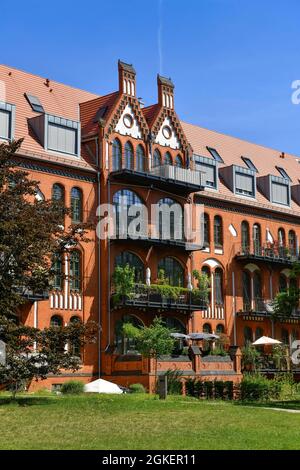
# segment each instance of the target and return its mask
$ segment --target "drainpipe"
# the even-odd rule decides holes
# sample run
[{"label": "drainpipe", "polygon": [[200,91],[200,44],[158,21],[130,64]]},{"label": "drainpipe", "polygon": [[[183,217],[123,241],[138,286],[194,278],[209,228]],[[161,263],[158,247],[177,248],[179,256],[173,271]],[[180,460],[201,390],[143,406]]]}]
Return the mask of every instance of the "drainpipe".
[{"label": "drainpipe", "polygon": [[[108,327],[107,344],[105,350],[106,352],[110,346],[111,328],[111,311],[110,304],[111,284],[111,271],[110,267],[111,255],[110,251],[111,249],[111,244],[109,239],[108,242],[108,257],[107,255],[108,261],[108,285],[107,298],[108,300],[107,305],[108,319],[107,323]],[[111,197],[110,190],[110,180],[108,177],[107,190],[107,198],[109,204],[110,202],[110,195]]]},{"label": "drainpipe", "polygon": [[[38,329],[38,303],[36,300],[33,305],[34,311],[34,328]],[[33,346],[34,350],[35,352],[37,348],[37,344],[35,341]]]},{"label": "drainpipe", "polygon": [[233,271],[232,274],[232,296],[233,308],[234,330],[234,344],[236,347],[237,343],[237,337],[236,318],[236,311],[235,292],[235,275]]},{"label": "drainpipe", "polygon": [[[97,268],[98,274],[98,376],[100,379],[101,375],[101,327],[100,329],[101,321],[101,270],[100,266],[101,258],[101,243],[99,237],[97,241],[98,247],[98,270]],[[99,207],[101,199],[100,192],[100,173],[98,170],[97,175],[97,201],[98,207]],[[97,148],[98,150],[98,146],[97,144]],[[96,236],[97,238],[97,234],[96,232]]]}]

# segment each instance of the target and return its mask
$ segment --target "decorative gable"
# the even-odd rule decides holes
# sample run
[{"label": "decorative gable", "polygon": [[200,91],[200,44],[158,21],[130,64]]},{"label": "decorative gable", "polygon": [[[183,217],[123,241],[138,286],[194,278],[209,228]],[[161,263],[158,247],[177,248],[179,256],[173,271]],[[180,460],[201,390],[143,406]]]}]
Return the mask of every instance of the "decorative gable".
[{"label": "decorative gable", "polygon": [[137,139],[142,139],[142,133],[138,121],[130,104],[127,104],[115,128],[115,132],[116,132],[122,135],[127,135]]},{"label": "decorative gable", "polygon": [[178,135],[173,125],[169,116],[166,116],[156,136],[155,141],[158,145],[169,147],[173,149],[179,149],[181,145],[179,140]]}]

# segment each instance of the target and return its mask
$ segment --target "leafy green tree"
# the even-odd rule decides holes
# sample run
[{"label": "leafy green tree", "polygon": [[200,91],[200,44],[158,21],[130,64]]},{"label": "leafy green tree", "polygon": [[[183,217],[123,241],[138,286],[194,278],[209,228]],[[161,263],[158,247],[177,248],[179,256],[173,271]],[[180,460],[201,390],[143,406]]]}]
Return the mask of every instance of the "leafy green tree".
[{"label": "leafy green tree", "polygon": [[6,353],[5,362],[0,365],[0,384],[4,385],[12,391],[13,397],[21,389],[28,385],[34,380],[45,380],[50,373],[55,374],[60,374],[62,370],[77,371],[81,366],[81,361],[80,357],[73,354],[73,350],[70,346],[76,343],[81,349],[86,344],[96,342],[98,330],[98,327],[93,321],[83,325],[81,322],[71,323],[67,326],[57,327],[52,327],[41,330],[20,324],[16,324],[14,320],[2,316],[0,319],[0,338],[6,345]]},{"label": "leafy green tree", "polygon": [[290,275],[290,287],[284,291],[278,293],[275,298],[273,302],[273,318],[275,319],[285,317],[289,318],[299,307],[300,295],[300,291],[297,286],[297,282],[300,276],[300,263],[297,262],[293,264]]},{"label": "leafy green tree", "polygon": [[88,225],[84,224],[73,225],[68,228],[64,228],[64,216],[70,212],[59,202],[36,197],[39,193],[39,182],[30,178],[27,172],[20,169],[17,155],[22,139],[8,144],[4,143],[0,144],[0,293],[0,315],[10,316],[15,315],[18,308],[24,301],[24,292],[29,291],[47,291],[51,286],[51,281],[54,273],[50,261],[55,253],[61,253],[77,245],[78,241],[89,241],[86,237]]},{"label": "leafy green tree", "polygon": [[123,329],[125,335],[134,339],[136,343],[136,349],[142,356],[154,359],[155,369],[155,379],[157,382],[157,363],[160,356],[171,354],[174,348],[175,340],[170,334],[172,331],[164,325],[162,318],[156,317],[153,322],[149,327],[136,328],[131,324],[124,324]]},{"label": "leafy green tree", "polygon": [[119,301],[123,297],[130,297],[134,291],[135,281],[135,269],[127,264],[126,266],[116,266],[113,275],[113,280],[115,291],[114,296],[115,294],[115,301]]}]

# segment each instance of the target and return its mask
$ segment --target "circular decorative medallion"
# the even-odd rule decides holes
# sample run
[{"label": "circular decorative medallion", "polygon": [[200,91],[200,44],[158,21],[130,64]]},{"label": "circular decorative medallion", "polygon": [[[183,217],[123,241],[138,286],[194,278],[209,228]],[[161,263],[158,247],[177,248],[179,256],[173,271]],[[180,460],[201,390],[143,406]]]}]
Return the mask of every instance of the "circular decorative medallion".
[{"label": "circular decorative medallion", "polygon": [[170,139],[172,135],[172,131],[170,127],[168,126],[164,126],[162,130],[162,132],[165,138],[169,140]]},{"label": "circular decorative medallion", "polygon": [[131,115],[129,114],[125,114],[123,118],[123,122],[124,124],[127,128],[131,128],[133,125],[133,119]]}]

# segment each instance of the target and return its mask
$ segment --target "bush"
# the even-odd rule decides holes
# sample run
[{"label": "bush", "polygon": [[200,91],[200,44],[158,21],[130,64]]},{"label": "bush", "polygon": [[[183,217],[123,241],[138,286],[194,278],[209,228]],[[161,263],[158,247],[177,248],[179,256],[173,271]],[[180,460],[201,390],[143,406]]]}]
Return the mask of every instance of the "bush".
[{"label": "bush", "polygon": [[133,393],[146,393],[145,387],[141,384],[139,383],[135,383],[137,384],[131,384],[129,387],[130,391]]},{"label": "bush", "polygon": [[241,400],[248,401],[267,401],[271,399],[277,399],[280,397],[282,385],[279,381],[269,380],[265,377],[261,375],[245,375],[242,381],[240,390],[241,392],[240,396]]},{"label": "bush", "polygon": [[167,379],[167,386],[168,394],[175,395],[181,395],[182,393],[182,383],[180,379],[181,379],[182,374],[181,372],[177,370],[173,370],[169,369],[166,373]]},{"label": "bush", "polygon": [[83,393],[84,391],[84,383],[79,381],[69,381],[62,384],[61,391],[63,394],[67,394],[78,395]]}]

